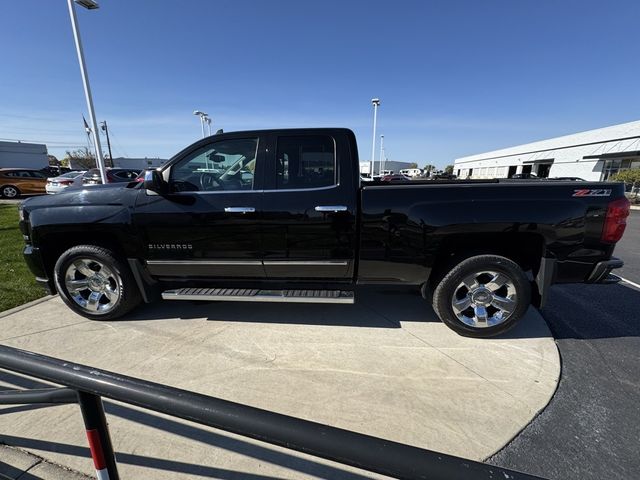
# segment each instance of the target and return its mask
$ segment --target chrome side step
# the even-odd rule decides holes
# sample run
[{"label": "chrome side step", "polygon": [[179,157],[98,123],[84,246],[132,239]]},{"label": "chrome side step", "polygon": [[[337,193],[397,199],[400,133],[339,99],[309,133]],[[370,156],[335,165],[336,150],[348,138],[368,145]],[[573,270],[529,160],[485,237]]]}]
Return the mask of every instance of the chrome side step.
[{"label": "chrome side step", "polygon": [[182,288],[162,292],[162,298],[166,300],[192,300],[215,301],[260,302],[307,303],[353,304],[355,299],[353,291],[329,290],[272,290],[250,289],[216,288]]}]

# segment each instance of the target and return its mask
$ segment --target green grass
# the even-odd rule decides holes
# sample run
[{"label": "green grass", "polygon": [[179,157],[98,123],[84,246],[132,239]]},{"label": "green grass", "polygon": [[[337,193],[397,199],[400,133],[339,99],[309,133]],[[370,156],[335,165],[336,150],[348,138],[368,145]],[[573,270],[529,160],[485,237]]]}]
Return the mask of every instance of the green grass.
[{"label": "green grass", "polygon": [[0,205],[0,312],[44,296],[46,292],[35,281],[35,277],[27,267],[22,255],[24,244],[18,224],[19,219],[17,205]]}]

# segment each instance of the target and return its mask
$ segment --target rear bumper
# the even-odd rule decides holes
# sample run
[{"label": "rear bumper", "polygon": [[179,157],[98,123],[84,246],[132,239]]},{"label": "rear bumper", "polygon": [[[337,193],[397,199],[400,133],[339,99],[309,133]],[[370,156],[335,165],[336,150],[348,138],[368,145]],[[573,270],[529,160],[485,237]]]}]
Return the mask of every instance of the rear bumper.
[{"label": "rear bumper", "polygon": [[613,269],[621,268],[624,264],[624,262],[617,258],[611,258],[609,260],[598,262],[593,269],[586,281],[586,283],[617,283],[620,279],[616,277],[610,277],[609,275]]}]

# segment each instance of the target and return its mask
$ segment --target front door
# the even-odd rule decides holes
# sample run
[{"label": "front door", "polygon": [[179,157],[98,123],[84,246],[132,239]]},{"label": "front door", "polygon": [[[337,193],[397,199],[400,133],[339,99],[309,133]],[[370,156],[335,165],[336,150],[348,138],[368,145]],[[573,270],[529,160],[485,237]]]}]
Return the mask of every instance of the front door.
[{"label": "front door", "polygon": [[261,181],[264,150],[262,139],[233,136],[200,142],[162,172],[169,185],[169,193],[163,196],[142,189],[135,208],[134,223],[145,239],[147,268],[151,274],[159,277],[264,278],[265,274],[262,264],[260,226],[262,203]]},{"label": "front door", "polygon": [[265,178],[263,232],[264,266],[268,279],[316,279],[343,281],[351,278],[353,274],[356,236],[356,197],[358,188],[350,162],[349,142],[346,135],[333,136],[322,133],[298,133],[270,137],[269,154]]}]

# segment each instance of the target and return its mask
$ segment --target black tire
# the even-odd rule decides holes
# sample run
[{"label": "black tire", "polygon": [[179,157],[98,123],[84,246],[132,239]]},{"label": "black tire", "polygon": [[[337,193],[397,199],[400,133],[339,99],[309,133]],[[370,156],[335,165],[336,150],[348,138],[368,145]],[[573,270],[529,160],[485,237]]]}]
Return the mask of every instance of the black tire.
[{"label": "black tire", "polygon": [[[122,316],[137,306],[141,300],[141,295],[131,272],[128,266],[117,258],[113,252],[105,248],[92,245],[79,245],[69,249],[62,254],[56,263],[54,269],[54,279],[57,290],[64,302],[77,313],[87,318],[97,320],[111,320]],[[69,290],[74,287],[69,285],[69,281],[75,282],[76,290]],[[83,289],[84,283],[88,285]]]},{"label": "black tire", "polygon": [[[497,255],[479,255],[464,259],[450,270],[438,284],[433,293],[433,308],[438,317],[450,328],[461,335],[470,337],[483,338],[495,336],[505,332],[511,328],[524,316],[531,302],[531,285],[523,270],[513,260]],[[463,310],[454,310],[453,303],[455,299],[457,308],[461,309],[470,301],[470,306]],[[462,282],[473,283],[471,289]],[[497,287],[504,279],[508,280],[501,286]],[[500,274],[499,278],[492,274]]]},{"label": "black tire", "polygon": [[21,194],[20,190],[16,187],[12,185],[4,185],[0,190],[0,196],[4,198],[11,199],[19,198]]}]

